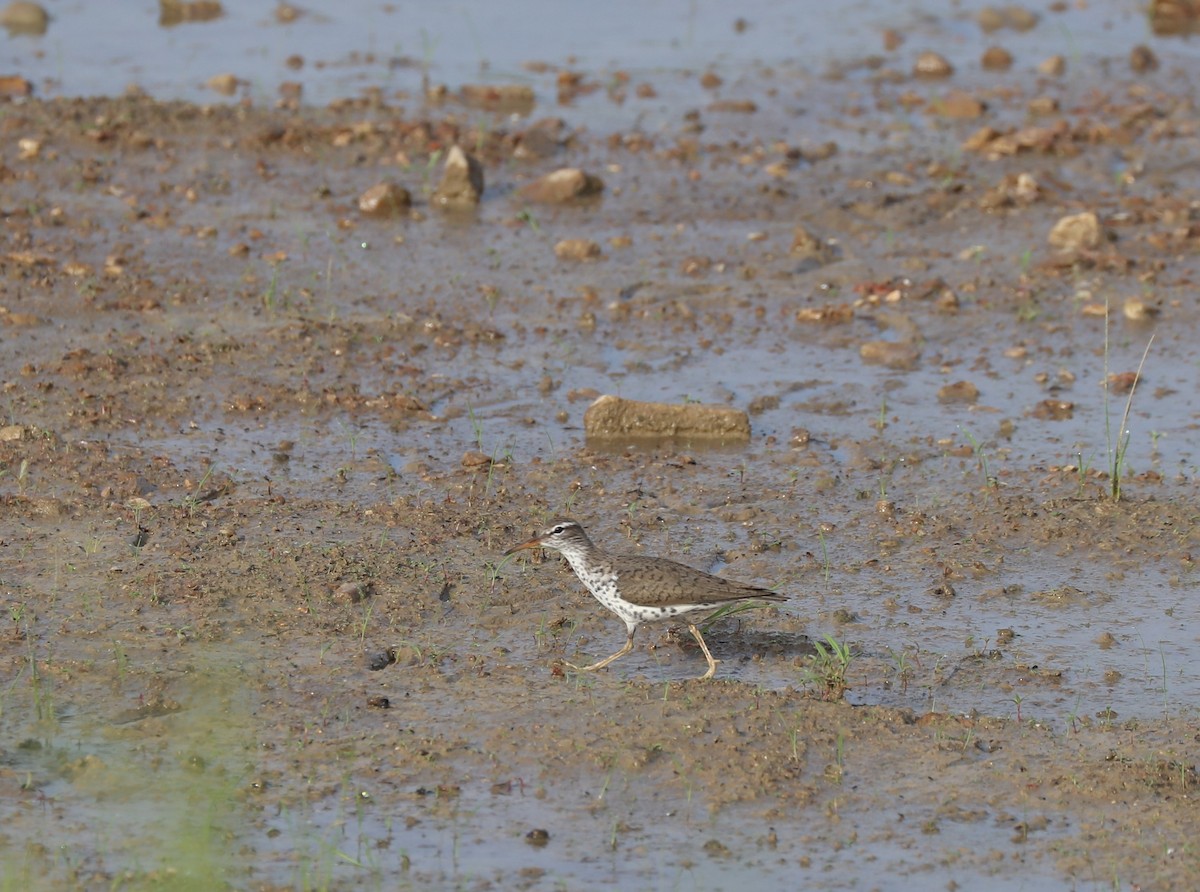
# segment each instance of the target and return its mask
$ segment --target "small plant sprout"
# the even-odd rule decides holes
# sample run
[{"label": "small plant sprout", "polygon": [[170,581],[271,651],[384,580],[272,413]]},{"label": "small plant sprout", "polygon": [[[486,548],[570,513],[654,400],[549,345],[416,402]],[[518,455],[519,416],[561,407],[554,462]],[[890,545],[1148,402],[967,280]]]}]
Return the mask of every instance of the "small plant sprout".
[{"label": "small plant sprout", "polygon": [[474,434],[477,447],[480,452],[484,452],[483,443],[483,427],[481,422],[474,412],[472,404],[468,400],[467,405],[467,412]]},{"label": "small plant sprout", "polygon": [[968,429],[959,428],[969,443],[976,458],[981,475],[983,477],[986,488],[992,489],[998,486],[997,478],[990,473],[986,451],[983,444],[974,437]]},{"label": "small plant sprout", "polygon": [[827,584],[830,579],[831,567],[829,554],[827,544],[824,533],[824,526],[822,525],[818,530],[818,538],[822,556],[823,574],[824,580]]},{"label": "small plant sprout", "polygon": [[901,692],[906,693],[910,682],[914,675],[914,669],[910,662],[907,648],[900,651],[891,651],[891,655],[895,668],[895,677],[900,686]]},{"label": "small plant sprout", "polygon": [[269,312],[273,312],[276,308],[276,301],[278,293],[279,265],[275,265],[272,270],[272,274],[270,282],[266,290],[263,295],[262,302],[265,309]]},{"label": "small plant sprout", "polygon": [[203,498],[202,490],[216,469],[216,464],[210,464],[203,476],[196,484],[192,493],[183,500],[183,506],[189,514],[193,514]]},{"label": "small plant sprout", "polygon": [[841,699],[849,687],[845,677],[854,657],[849,644],[837,641],[832,635],[825,635],[825,643],[818,641],[814,642],[815,653],[804,673],[804,683],[819,686],[822,690],[821,698],[830,701]]},{"label": "small plant sprout", "polygon": [[1131,436],[1127,426],[1137,386],[1141,379],[1143,368],[1154,340],[1153,333],[1149,338],[1140,360],[1127,396],[1119,427],[1114,438],[1111,423],[1110,405],[1109,396],[1113,379],[1109,371],[1110,345],[1109,318],[1108,307],[1106,302],[1105,317],[1104,365],[1104,381],[1105,397],[1104,406],[1106,439],[1108,450],[1110,485],[1109,495],[1112,501],[1119,501],[1121,497],[1121,488]]}]

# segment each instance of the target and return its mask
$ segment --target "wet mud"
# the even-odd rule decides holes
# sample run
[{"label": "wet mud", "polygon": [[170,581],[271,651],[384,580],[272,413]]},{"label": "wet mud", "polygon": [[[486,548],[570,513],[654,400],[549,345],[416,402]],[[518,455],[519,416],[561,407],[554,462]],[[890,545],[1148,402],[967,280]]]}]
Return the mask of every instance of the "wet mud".
[{"label": "wet mud", "polygon": [[[1196,585],[1196,248],[1193,96],[1167,71],[1121,56],[996,71],[973,63],[944,71],[903,42],[798,88],[770,69],[702,82],[711,104],[673,110],[656,130],[579,124],[596,107],[610,120],[649,88],[563,76],[527,118],[454,100],[396,104],[380,93],[324,105],[30,98],[0,106],[0,382],[0,682],[0,842],[5,882],[80,888],[541,888],[779,888],[785,881],[823,888],[1182,889],[1200,884],[1194,825],[1200,682]],[[564,667],[615,652],[625,634],[554,554],[501,557],[555,515],[577,516],[605,548],[670,558],[790,595],[789,601],[719,619],[704,634],[721,667],[712,682],[687,627],[645,626],[631,654],[593,675]],[[583,413],[601,395],[746,413],[751,437],[586,438]],[[484,191],[448,210],[437,196],[451,146],[478,164]],[[584,192],[547,196],[527,186],[563,167],[583,171]]]}]

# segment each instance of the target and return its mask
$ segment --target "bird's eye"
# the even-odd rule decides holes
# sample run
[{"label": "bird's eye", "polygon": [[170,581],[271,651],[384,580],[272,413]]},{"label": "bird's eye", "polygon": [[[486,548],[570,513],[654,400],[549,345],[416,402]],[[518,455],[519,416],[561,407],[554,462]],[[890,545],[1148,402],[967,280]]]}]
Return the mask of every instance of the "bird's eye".
[{"label": "bird's eye", "polygon": [[558,525],[552,530],[552,534],[558,534],[562,533],[565,529],[565,525]]}]

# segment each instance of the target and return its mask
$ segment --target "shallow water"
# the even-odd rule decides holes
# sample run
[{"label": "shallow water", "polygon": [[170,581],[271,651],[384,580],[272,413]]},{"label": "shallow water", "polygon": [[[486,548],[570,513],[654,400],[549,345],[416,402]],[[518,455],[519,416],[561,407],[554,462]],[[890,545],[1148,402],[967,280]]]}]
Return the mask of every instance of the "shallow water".
[{"label": "shallow water", "polygon": [[[425,203],[425,154],[333,148],[319,109],[225,121],[159,119],[119,106],[165,145],[140,151],[85,135],[71,106],[3,105],[11,135],[42,138],[43,160],[28,164],[4,148],[6,251],[46,251],[53,261],[31,271],[6,253],[4,311],[38,316],[0,357],[8,422],[38,434],[4,444],[5,553],[0,750],[5,874],[99,888],[173,869],[192,879],[321,888],[546,888],[607,883],[662,889],[776,888],[797,878],[823,888],[1185,888],[1198,875],[1191,850],[1198,614],[1193,565],[1196,392],[1194,250],[1146,247],[1192,219],[1167,201],[1196,191],[1185,102],[1174,106],[1177,70],[1194,64],[1195,42],[1150,39],[1143,14],[1116,2],[1047,12],[1033,31],[980,34],[975,4],[746,5],[743,34],[722,4],[619,4],[602,15],[531,2],[495,7],[346,5],[278,25],[271,4],[240,5],[215,22],[163,28],[136,6],[58,5],[45,38],[5,38],[12,64],[46,97],[118,92],[135,82],[155,97],[228,105],[202,82],[231,70],[256,108],[272,106],[280,81],[299,80],[315,105],[380,87],[390,107],[356,106],[336,126],[458,113],[488,135],[523,121],[419,100],[422,83],[531,83],[539,100],[532,117],[562,115],[576,137],[537,168],[577,163],[605,177],[606,195],[585,207],[527,208],[515,194],[531,170],[507,158],[489,165],[486,201],[470,221],[441,219]],[[615,651],[624,632],[555,560],[501,561],[503,549],[564,510],[580,516],[604,545],[663,555],[791,593],[788,604],[721,623],[706,636],[722,663],[717,685],[697,686],[697,650],[660,627],[640,631],[636,650],[598,678],[555,671],[556,661]],[[586,443],[581,391],[754,407],[748,445]],[[1067,120],[1111,125],[1163,102],[1157,130],[1073,142],[1064,153],[989,160],[960,148],[977,127],[1030,124],[1028,99],[1056,96]],[[1132,263],[1047,272],[1046,233],[1058,216],[1095,206]],[[354,197],[383,176],[412,186],[424,218],[380,223],[355,217]],[[1126,395],[1105,393],[1105,373],[1135,371],[1153,334],[1129,418],[1125,503],[1104,498]],[[845,701],[823,703],[806,671],[826,634],[854,648]],[[1033,172],[1047,193],[1031,207],[981,213],[978,193],[1016,172]],[[972,90],[990,103],[983,120],[946,121],[902,100]],[[912,332],[922,353],[907,369],[865,364],[860,345]],[[762,171],[782,150],[834,140],[840,153],[771,178]],[[913,55],[936,45],[959,69],[946,85],[908,79]],[[797,222],[837,242],[831,262],[816,266],[788,251]],[[606,256],[587,266],[556,261],[551,248],[563,237],[595,238]],[[560,106],[554,99],[557,68],[580,70],[603,88]],[[61,273],[67,259],[99,264],[116,251],[132,270],[124,279]],[[320,122],[296,150],[260,140],[290,117]],[[1163,68],[1131,80],[1126,57],[1133,42],[1151,43]],[[829,325],[797,321],[797,310],[854,303],[851,320]],[[1010,74],[980,72],[978,55],[996,41],[1018,58]],[[939,277],[959,295],[958,312],[942,312],[918,287]],[[1133,295],[1160,308],[1158,321],[1130,323],[1119,309]],[[965,379],[980,388],[974,404],[939,401],[938,388]],[[607,90],[620,70],[658,95],[617,99]],[[330,590],[359,579],[375,587],[362,603],[337,601]],[[753,115],[711,110],[715,98],[755,100]],[[1073,401],[1069,418],[1036,417],[1044,399]],[[1032,71],[1050,53],[1067,57],[1061,80]],[[650,149],[620,149],[607,135],[650,137]],[[463,469],[468,450],[498,459],[492,468]],[[126,289],[159,298],[157,308],[120,302]],[[369,662],[391,646],[399,662],[373,673]],[[412,395],[424,412],[396,411],[392,395]],[[712,68],[725,84],[705,91],[698,76]],[[891,27],[905,43],[885,53],[882,30]],[[140,714],[164,695],[179,711]],[[707,273],[687,274],[687,257],[710,259]],[[1110,302],[1107,324],[1080,308]],[[144,229],[135,206],[167,221]]]}]

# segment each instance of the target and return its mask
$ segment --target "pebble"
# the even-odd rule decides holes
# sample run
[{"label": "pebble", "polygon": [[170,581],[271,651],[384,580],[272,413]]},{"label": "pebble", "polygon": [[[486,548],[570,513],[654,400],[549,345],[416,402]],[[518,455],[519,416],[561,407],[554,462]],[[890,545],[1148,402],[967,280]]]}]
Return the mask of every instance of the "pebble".
[{"label": "pebble", "polygon": [[371,187],[361,194],[358,200],[359,210],[366,216],[380,218],[398,216],[411,207],[412,199],[410,192],[405,188],[390,182],[381,182]]},{"label": "pebble", "polygon": [[230,73],[222,73],[211,77],[205,84],[208,88],[222,95],[229,96],[233,95],[236,91],[240,82],[236,76]]},{"label": "pebble", "polygon": [[594,260],[602,257],[602,249],[598,243],[589,239],[562,239],[554,247],[554,253],[560,259],[579,261],[585,261]]},{"label": "pebble", "polygon": [[942,386],[938,392],[938,401],[944,403],[976,403],[979,397],[979,388],[969,381],[960,381]]},{"label": "pebble", "polygon": [[1101,229],[1097,216],[1092,212],[1084,212],[1079,214],[1064,216],[1055,223],[1048,236],[1048,241],[1051,246],[1064,250],[1092,249],[1098,246],[1101,240]]},{"label": "pebble", "polygon": [[49,16],[45,9],[36,3],[25,0],[14,0],[0,11],[0,27],[4,28],[12,35],[30,35],[35,36],[44,34],[48,28]]},{"label": "pebble", "polygon": [[1013,56],[1008,50],[998,46],[991,46],[986,49],[981,58],[981,65],[985,70],[998,71],[1008,70],[1013,65]]},{"label": "pebble", "polygon": [[1160,64],[1157,56],[1150,47],[1140,43],[1130,51],[1130,67],[1136,73],[1143,73],[1159,69]]},{"label": "pebble", "polygon": [[1032,413],[1034,418],[1041,420],[1066,420],[1072,418],[1074,405],[1071,401],[1052,399],[1046,399],[1037,404]]},{"label": "pebble", "polygon": [[332,599],[335,603],[344,604],[357,604],[369,597],[371,593],[371,583],[346,582],[337,586],[332,595]]},{"label": "pebble", "polygon": [[578,168],[563,168],[545,175],[523,186],[519,191],[519,195],[526,200],[539,203],[561,203],[597,194],[604,190],[604,184],[601,179]]},{"label": "pebble", "polygon": [[484,190],[484,176],[482,166],[478,160],[455,145],[450,150],[447,156],[442,179],[432,197],[432,204],[447,209],[462,209],[473,208],[479,204]]},{"label": "pebble", "polygon": [[946,58],[937,52],[925,51],[918,56],[913,69],[914,76],[927,79],[938,79],[950,77],[954,72],[954,68]]},{"label": "pebble", "polygon": [[31,96],[33,92],[33,84],[25,78],[15,75],[0,76],[0,97],[10,97],[14,98]]},{"label": "pebble", "polygon": [[460,97],[466,106],[491,109],[525,115],[532,111],[537,101],[533,88],[527,85],[513,85],[467,84],[460,89]]},{"label": "pebble", "polygon": [[934,113],[944,117],[956,119],[971,119],[980,117],[986,109],[985,103],[965,91],[959,90],[951,90],[942,98],[931,104],[930,110]]},{"label": "pebble", "polygon": [[876,340],[864,342],[860,347],[860,355],[864,362],[899,369],[912,369],[920,358],[920,350],[914,343]]},{"label": "pebble", "polygon": [[1148,306],[1141,298],[1135,297],[1130,297],[1123,302],[1122,311],[1126,319],[1132,322],[1142,322],[1152,318],[1156,315],[1158,311],[1156,307]]},{"label": "pebble", "polygon": [[1066,62],[1064,57],[1060,55],[1054,55],[1041,62],[1037,67],[1038,72],[1044,75],[1049,76],[1058,77],[1065,73],[1066,67]]}]

